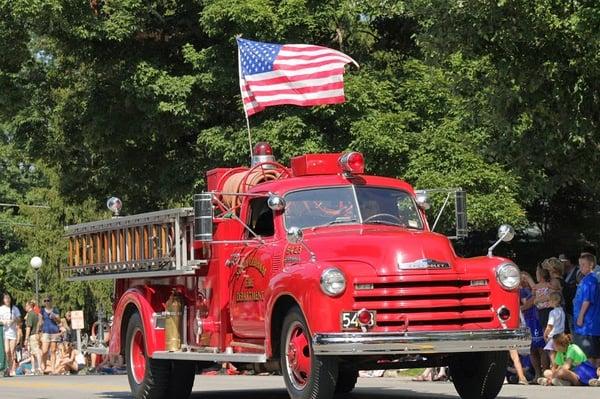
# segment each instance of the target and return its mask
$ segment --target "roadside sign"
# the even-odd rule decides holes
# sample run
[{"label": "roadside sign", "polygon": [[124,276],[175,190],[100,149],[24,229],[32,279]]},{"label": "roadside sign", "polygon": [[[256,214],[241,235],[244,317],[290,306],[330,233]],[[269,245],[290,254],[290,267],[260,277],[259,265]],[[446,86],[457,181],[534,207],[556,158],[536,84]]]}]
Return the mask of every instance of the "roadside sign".
[{"label": "roadside sign", "polygon": [[78,310],[80,311],[71,311],[71,328],[75,330],[79,330],[84,329],[84,314],[82,310]]}]

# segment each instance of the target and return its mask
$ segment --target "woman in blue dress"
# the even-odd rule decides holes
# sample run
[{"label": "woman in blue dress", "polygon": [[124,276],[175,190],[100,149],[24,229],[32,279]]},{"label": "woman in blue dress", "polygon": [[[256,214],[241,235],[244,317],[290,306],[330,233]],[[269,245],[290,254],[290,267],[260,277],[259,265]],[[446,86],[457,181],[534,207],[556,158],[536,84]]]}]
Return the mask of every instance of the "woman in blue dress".
[{"label": "woman in blue dress", "polygon": [[526,325],[530,331],[532,338],[530,349],[531,362],[535,371],[535,377],[533,381],[535,381],[542,376],[542,372],[549,367],[548,358],[544,352],[545,341],[543,335],[543,330],[538,317],[531,285],[532,277],[526,272],[521,272],[521,286],[520,290],[521,306],[521,311]]}]

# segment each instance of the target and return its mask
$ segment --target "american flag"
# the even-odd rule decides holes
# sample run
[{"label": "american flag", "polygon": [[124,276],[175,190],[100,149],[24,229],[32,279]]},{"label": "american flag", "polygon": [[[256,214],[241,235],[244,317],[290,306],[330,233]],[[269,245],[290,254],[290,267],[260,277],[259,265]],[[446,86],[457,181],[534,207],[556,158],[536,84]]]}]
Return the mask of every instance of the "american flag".
[{"label": "american flag", "polygon": [[358,64],[350,57],[338,51],[321,46],[301,44],[288,44],[284,45],[258,42],[237,38],[238,45],[241,93],[245,112],[249,116],[261,111],[268,106],[287,104],[306,106],[341,103],[345,101],[343,75],[345,71],[344,66],[349,63]]}]

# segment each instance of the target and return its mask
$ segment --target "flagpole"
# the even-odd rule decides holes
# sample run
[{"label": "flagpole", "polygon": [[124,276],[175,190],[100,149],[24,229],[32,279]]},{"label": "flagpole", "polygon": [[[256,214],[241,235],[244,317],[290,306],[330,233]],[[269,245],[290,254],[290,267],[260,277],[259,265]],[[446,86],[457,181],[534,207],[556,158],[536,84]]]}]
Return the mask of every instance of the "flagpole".
[{"label": "flagpole", "polygon": [[250,156],[252,159],[253,154],[253,150],[251,134],[249,120],[247,113],[246,116],[246,122],[248,135],[248,139]]},{"label": "flagpole", "polygon": [[239,43],[237,41],[242,35],[236,35],[236,41],[238,48],[238,64],[239,80],[242,104],[245,116],[248,136],[249,151],[251,160],[253,156],[253,150],[249,118],[246,108],[243,102],[243,94],[242,92],[243,88],[242,81],[246,82],[243,77],[241,63],[241,57]]}]

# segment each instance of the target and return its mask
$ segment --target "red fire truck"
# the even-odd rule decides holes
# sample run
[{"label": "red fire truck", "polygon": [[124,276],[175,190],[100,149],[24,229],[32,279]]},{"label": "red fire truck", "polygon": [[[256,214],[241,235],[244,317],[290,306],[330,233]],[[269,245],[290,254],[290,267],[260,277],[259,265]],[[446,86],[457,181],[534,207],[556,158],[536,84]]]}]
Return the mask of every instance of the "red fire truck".
[{"label": "red fire truck", "polygon": [[[521,272],[511,260],[493,256],[492,249],[502,241],[509,241],[515,232],[505,225],[486,257],[458,258],[448,237],[431,231],[425,216],[428,192],[418,191],[402,180],[364,174],[364,157],[355,151],[341,154],[308,154],[292,158],[290,168],[276,162],[269,144],[259,143],[255,148],[251,167],[219,168],[207,172],[207,192],[194,196],[194,208],[172,209],[68,226],[69,255],[65,271],[71,280],[114,279],[114,318],[107,355],[124,355],[131,389],[135,398],[188,398],[197,371],[214,363],[232,363],[239,368],[281,372],[291,399],[330,399],[334,394],[350,392],[355,386],[359,370],[448,366],[457,391],[462,398],[495,398],[505,377],[508,349],[528,348],[530,336],[520,327],[518,290]],[[465,195],[456,189],[457,236],[466,232]],[[113,197],[108,205],[118,215],[121,202]]]}]

